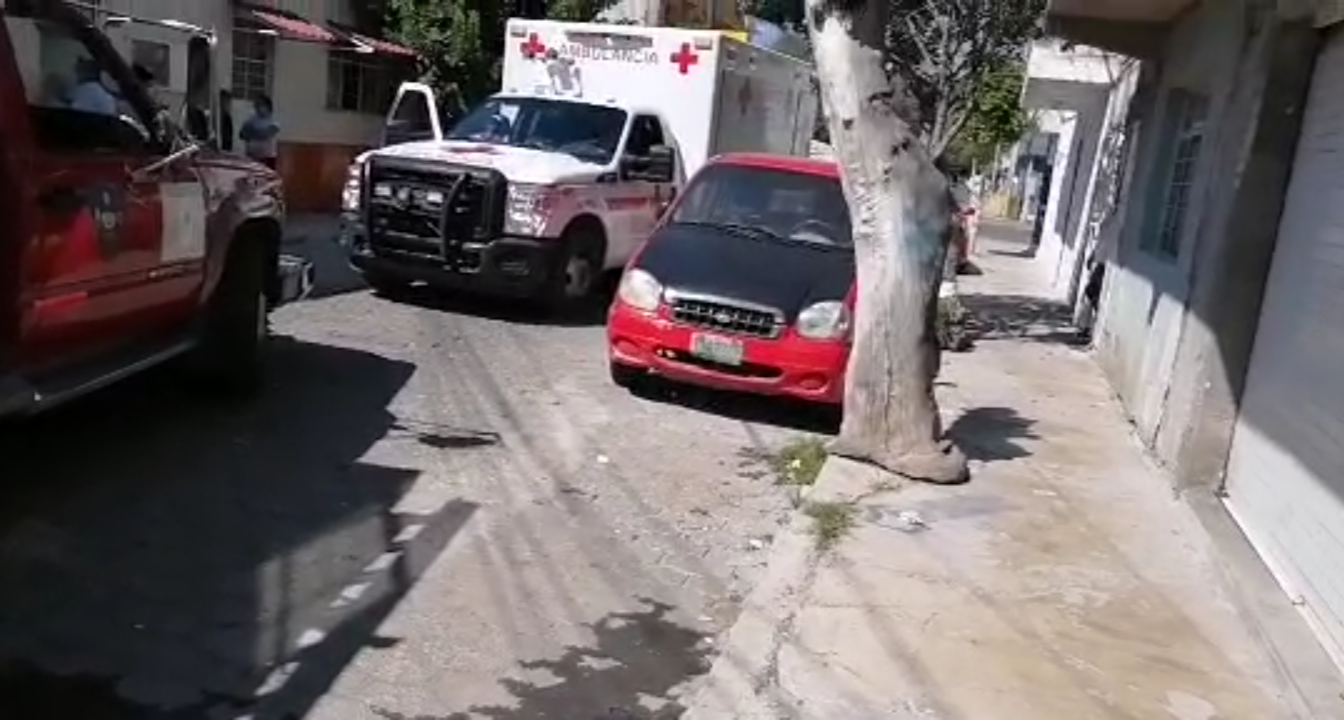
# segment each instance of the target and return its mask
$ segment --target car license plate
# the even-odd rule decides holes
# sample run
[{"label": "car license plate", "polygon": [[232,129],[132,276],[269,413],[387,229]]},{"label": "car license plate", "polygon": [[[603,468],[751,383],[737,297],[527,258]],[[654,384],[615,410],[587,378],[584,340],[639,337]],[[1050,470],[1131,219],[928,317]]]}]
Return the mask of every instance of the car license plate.
[{"label": "car license plate", "polygon": [[691,352],[697,357],[714,362],[727,365],[739,365],[743,362],[744,349],[743,344],[739,341],[714,335],[702,334],[693,334]]}]

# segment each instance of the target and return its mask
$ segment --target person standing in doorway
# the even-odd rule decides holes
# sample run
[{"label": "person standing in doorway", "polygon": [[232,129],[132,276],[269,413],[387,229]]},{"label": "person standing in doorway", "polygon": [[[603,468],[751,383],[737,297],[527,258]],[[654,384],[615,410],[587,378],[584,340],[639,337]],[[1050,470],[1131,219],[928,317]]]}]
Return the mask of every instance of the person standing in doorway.
[{"label": "person standing in doorway", "polygon": [[244,143],[244,150],[248,157],[261,163],[272,169],[276,169],[276,159],[278,155],[278,138],[280,128],[274,117],[272,100],[267,96],[261,95],[254,100],[254,114],[245,121],[240,130],[239,137]]}]

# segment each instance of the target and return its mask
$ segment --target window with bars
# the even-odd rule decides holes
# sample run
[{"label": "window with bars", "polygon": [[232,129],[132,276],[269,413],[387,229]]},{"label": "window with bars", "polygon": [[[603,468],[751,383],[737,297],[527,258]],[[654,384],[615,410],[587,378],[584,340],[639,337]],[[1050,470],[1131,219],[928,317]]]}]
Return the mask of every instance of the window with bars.
[{"label": "window with bars", "polygon": [[1196,178],[1206,126],[1207,102],[1201,96],[1182,90],[1174,90],[1169,94],[1167,116],[1167,136],[1164,141],[1166,181],[1163,185],[1161,202],[1153,231],[1146,234],[1151,251],[1167,259],[1176,259],[1180,254],[1188,209]]},{"label": "window with bars", "polygon": [[251,100],[261,95],[271,96],[274,49],[274,38],[257,31],[261,29],[241,20],[237,20],[233,29],[232,92],[234,97],[244,100]]},{"label": "window with bars", "polygon": [[328,54],[327,103],[328,109],[379,115],[386,113],[390,106],[400,77],[396,67],[379,58],[372,58],[345,51],[330,50]]}]

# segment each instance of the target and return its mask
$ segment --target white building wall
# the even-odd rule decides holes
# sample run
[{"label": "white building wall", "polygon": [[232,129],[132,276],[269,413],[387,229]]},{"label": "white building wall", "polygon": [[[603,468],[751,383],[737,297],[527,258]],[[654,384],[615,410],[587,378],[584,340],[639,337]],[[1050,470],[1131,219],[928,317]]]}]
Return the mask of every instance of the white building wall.
[{"label": "white building wall", "polygon": [[[134,17],[179,20],[206,29],[228,28],[231,21],[231,11],[228,0],[102,0],[99,4],[110,13],[122,13]],[[134,41],[139,40],[161,43],[169,47],[170,71],[163,89],[164,100],[180,101],[186,90],[188,36],[184,32],[140,24],[131,23],[106,27],[106,34],[124,57],[130,58]],[[216,70],[217,76],[227,82],[230,55],[227,46],[222,46],[217,53]]]},{"label": "white building wall", "polygon": [[1050,181],[1040,235],[1040,244],[1037,251],[1035,264],[1048,280],[1054,281],[1062,246],[1061,225],[1068,222],[1065,213],[1068,201],[1071,161],[1074,157],[1081,114],[1071,110],[1045,110],[1038,115],[1038,126],[1043,133],[1055,133],[1057,137]]},{"label": "white building wall", "polygon": [[1103,134],[1110,107],[1110,94],[1115,86],[1122,58],[1091,47],[1066,47],[1054,40],[1034,43],[1028,57],[1024,105],[1038,110],[1043,130],[1061,133],[1052,172],[1052,186],[1034,263],[1049,286],[1053,299],[1074,302],[1088,250],[1090,237],[1088,220]]},{"label": "white building wall", "polygon": [[[281,40],[276,42],[273,88],[272,94],[277,117],[282,125],[282,140],[286,142],[365,146],[375,142],[383,121],[383,116],[327,109],[326,97],[328,82],[328,45]],[[277,6],[295,13],[319,25],[328,21],[349,22],[353,20],[348,8],[348,0],[278,0]],[[250,110],[246,99],[237,99],[233,115],[239,118],[246,117]],[[228,4],[228,0],[203,0],[209,2]]]}]

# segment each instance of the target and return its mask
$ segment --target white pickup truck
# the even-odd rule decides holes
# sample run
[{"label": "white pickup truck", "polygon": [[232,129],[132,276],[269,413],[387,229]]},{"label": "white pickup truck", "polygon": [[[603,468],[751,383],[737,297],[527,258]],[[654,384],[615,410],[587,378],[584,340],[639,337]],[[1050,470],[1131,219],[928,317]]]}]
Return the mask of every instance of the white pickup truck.
[{"label": "white pickup truck", "polygon": [[686,180],[712,155],[733,151],[807,156],[818,104],[810,67],[794,58],[739,42],[721,32],[514,19],[509,22],[501,90],[447,128],[434,92],[424,84],[403,84],[388,114],[384,146],[361,155],[350,167],[343,196],[343,237],[352,264],[376,288],[388,290],[413,283],[540,300],[555,307],[586,297],[603,271],[620,269],[653,228],[662,210]]}]

